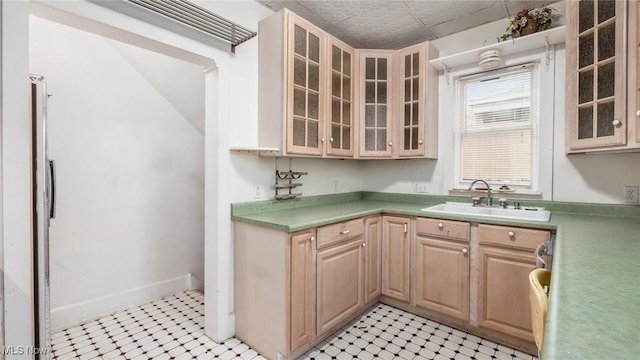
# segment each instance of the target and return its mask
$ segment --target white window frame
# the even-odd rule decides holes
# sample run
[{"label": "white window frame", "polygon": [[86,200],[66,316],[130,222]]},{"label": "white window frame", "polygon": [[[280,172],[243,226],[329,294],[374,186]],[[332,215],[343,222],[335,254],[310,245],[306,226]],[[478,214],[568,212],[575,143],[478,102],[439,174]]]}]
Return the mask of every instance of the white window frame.
[{"label": "white window frame", "polygon": [[[502,69],[533,62],[537,64],[537,73],[532,80],[536,89],[535,100],[536,107],[535,111],[532,141],[532,173],[531,186],[522,186],[507,184],[518,195],[525,195],[537,198],[551,199],[552,195],[553,132],[553,126],[555,111],[555,67],[554,60],[555,52],[553,48],[548,52],[538,50],[532,51],[527,55],[515,56],[505,60]],[[462,143],[461,130],[462,126],[459,114],[458,99],[460,78],[488,72],[476,67],[453,71],[448,75],[452,78],[450,89],[453,101],[450,105],[453,109],[450,114],[453,124],[453,136],[454,140],[452,185],[451,189],[455,192],[467,190],[472,181],[462,180],[461,172],[462,160],[461,162]],[[496,190],[503,184],[499,182],[490,182],[491,189]],[[542,116],[546,116],[544,125],[541,121]],[[506,197],[513,196],[509,192]]]}]

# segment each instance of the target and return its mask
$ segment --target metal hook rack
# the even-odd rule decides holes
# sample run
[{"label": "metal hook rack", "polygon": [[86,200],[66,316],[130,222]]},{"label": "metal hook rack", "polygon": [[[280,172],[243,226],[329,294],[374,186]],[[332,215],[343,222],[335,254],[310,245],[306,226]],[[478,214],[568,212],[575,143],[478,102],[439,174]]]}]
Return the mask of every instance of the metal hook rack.
[{"label": "metal hook rack", "polygon": [[[275,162],[275,200],[288,200],[297,198],[298,196],[302,196],[302,193],[293,193],[292,190],[303,185],[301,182],[295,182],[293,181],[301,178],[301,176],[309,174],[306,172],[298,172],[292,170],[292,158],[289,158],[289,171],[280,171],[278,168],[278,163],[279,157],[276,157]],[[283,194],[279,192],[286,189],[287,193]]]}]

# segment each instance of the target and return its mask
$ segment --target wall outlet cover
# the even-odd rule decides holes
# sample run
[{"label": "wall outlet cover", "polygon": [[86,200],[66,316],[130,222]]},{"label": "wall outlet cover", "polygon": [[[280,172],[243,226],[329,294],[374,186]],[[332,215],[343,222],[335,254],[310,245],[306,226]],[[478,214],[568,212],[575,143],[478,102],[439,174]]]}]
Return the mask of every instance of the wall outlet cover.
[{"label": "wall outlet cover", "polygon": [[639,203],[639,186],[624,186],[623,201],[626,203]]}]

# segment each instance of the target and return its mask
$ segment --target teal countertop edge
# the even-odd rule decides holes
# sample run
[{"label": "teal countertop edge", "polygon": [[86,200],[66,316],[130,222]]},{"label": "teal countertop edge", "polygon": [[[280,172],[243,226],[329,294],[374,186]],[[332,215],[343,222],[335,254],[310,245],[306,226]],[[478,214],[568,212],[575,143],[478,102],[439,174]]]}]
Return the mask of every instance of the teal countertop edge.
[{"label": "teal countertop edge", "polygon": [[468,216],[445,216],[419,210],[427,206],[448,201],[469,202],[469,197],[440,196],[365,192],[349,193],[315,196],[286,201],[266,201],[231,204],[232,220],[289,232],[380,213],[427,217],[556,230],[551,289],[542,358],[546,360],[565,359],[637,359],[640,353],[640,206],[538,201],[521,201],[522,205],[544,207],[552,211],[550,222],[535,222],[493,219]]}]

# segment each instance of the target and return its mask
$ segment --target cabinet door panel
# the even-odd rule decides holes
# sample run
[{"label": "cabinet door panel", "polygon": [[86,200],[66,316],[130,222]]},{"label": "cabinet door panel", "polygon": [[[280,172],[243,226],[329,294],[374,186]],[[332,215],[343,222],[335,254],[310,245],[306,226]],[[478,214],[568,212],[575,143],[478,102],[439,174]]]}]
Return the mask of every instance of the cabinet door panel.
[{"label": "cabinet door panel", "polygon": [[463,320],[469,320],[469,269],[468,246],[469,245],[417,236],[415,246],[415,293],[414,297],[416,306],[434,310]]},{"label": "cabinet door panel", "polygon": [[365,303],[372,301],[378,297],[381,293],[381,282],[382,234],[382,221],[381,217],[376,217],[374,218],[367,218],[365,221],[365,232],[364,237],[366,246],[365,249]]},{"label": "cabinet door panel", "polygon": [[485,246],[479,246],[480,267],[479,294],[478,298],[479,304],[479,326],[498,331],[530,341],[534,341],[531,328],[530,304],[529,299],[529,274],[535,267],[535,256],[528,252],[511,251]]},{"label": "cabinet door panel", "polygon": [[292,352],[311,342],[315,337],[314,317],[315,297],[315,283],[314,279],[315,259],[315,243],[311,239],[315,240],[315,231],[309,230],[296,233],[291,235],[290,256],[290,298],[289,302],[290,316],[290,348]]},{"label": "cabinet door panel", "polygon": [[322,334],[333,329],[337,325],[359,310],[364,306],[364,274],[363,239],[361,237],[344,244],[335,246],[318,252],[317,257],[317,333]]},{"label": "cabinet door panel", "polygon": [[350,46],[330,36],[328,38],[328,48],[331,65],[327,79],[330,84],[331,94],[327,96],[328,102],[327,106],[330,108],[330,118],[327,122],[327,128],[326,132],[329,136],[326,152],[328,155],[343,156],[353,156],[354,151],[352,147],[353,141],[351,128],[353,89],[352,83],[354,80],[351,74],[352,62],[354,51]]},{"label": "cabinet door panel", "polygon": [[410,237],[410,220],[407,218],[383,216],[382,266],[382,294],[400,300],[408,302],[410,299]]},{"label": "cabinet door panel", "polygon": [[400,114],[402,118],[399,122],[399,156],[417,156],[424,155],[424,137],[425,131],[424,126],[425,66],[426,45],[420,44],[399,51],[400,65],[401,83],[404,83],[404,87],[400,101],[400,108],[405,110]]},{"label": "cabinet door panel", "polygon": [[359,121],[360,127],[360,156],[387,157],[392,156],[392,106],[394,99],[393,95],[395,90],[393,83],[393,51],[360,51],[360,58],[360,117]]}]

